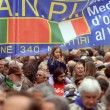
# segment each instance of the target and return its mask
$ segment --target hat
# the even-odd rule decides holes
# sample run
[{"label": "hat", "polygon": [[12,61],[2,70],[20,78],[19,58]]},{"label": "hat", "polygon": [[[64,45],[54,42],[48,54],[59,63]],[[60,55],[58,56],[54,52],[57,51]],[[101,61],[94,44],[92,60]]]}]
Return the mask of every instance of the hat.
[{"label": "hat", "polygon": [[73,84],[67,84],[66,86],[65,84],[64,91],[68,91],[70,89],[75,88],[77,87]]},{"label": "hat", "polygon": [[96,68],[100,69],[105,68],[105,67],[104,63],[98,63],[100,64],[96,64]]}]

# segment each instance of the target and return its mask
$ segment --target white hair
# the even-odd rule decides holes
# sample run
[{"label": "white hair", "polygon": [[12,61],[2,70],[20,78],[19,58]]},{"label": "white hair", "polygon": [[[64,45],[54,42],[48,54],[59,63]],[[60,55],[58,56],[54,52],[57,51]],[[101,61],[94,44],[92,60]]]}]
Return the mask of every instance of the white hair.
[{"label": "white hair", "polygon": [[42,69],[44,67],[42,66],[47,66],[47,62],[44,62],[44,61],[40,63],[38,67],[38,69]]},{"label": "white hair", "polygon": [[5,57],[5,61],[6,59],[9,63],[11,61],[11,57]]},{"label": "white hair", "polygon": [[79,50],[75,49],[74,49],[70,51],[70,54],[75,55],[76,55]]},{"label": "white hair", "polygon": [[12,66],[18,66],[18,61],[12,60],[10,60],[9,64],[10,68]]},{"label": "white hair", "polygon": [[52,96],[55,95],[55,91],[53,87],[54,86],[52,86],[49,84],[44,82],[40,84],[39,84],[35,87],[29,88],[27,91],[27,92],[32,94],[37,92],[41,92],[43,94],[44,98],[45,98],[52,95]]},{"label": "white hair", "polygon": [[81,96],[83,92],[92,93],[96,92],[99,93],[99,96],[101,92],[101,88],[98,82],[94,77],[89,76],[85,78],[84,79],[79,87],[79,92]]},{"label": "white hair", "polygon": [[20,68],[24,67],[23,66],[23,63],[18,62],[19,69]]},{"label": "white hair", "polygon": [[70,60],[69,62],[68,60],[67,66],[72,66],[72,67],[77,63],[72,60]]}]

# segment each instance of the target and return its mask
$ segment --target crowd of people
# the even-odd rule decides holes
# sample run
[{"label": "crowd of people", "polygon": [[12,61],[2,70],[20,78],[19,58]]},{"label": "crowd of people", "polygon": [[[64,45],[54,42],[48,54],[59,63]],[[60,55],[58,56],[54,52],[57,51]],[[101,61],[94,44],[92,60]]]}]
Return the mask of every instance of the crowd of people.
[{"label": "crowd of people", "polygon": [[36,56],[31,56],[11,57],[1,58],[0,61],[0,110],[110,110],[110,86],[109,88],[110,80],[110,52],[104,52],[103,50],[88,48],[68,50],[62,52],[61,48],[57,46],[54,46],[49,54],[43,54]]}]

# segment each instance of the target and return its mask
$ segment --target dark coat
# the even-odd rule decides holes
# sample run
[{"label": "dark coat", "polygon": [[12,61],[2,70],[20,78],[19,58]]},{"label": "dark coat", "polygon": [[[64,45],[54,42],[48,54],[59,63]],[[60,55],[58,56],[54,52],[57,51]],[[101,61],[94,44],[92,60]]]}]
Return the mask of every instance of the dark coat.
[{"label": "dark coat", "polygon": [[66,64],[62,62],[60,62],[57,60],[56,59],[53,63],[51,58],[50,57],[48,60],[48,63],[47,63],[50,74],[54,74],[53,73],[57,67],[60,67],[64,69],[65,71],[66,69]]}]

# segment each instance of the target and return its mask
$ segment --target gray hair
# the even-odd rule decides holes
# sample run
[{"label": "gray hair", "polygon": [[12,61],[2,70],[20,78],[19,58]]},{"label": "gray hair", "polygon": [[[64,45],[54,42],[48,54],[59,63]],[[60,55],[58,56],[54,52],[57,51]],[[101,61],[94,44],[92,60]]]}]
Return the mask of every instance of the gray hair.
[{"label": "gray hair", "polygon": [[82,62],[78,62],[74,65],[74,69],[76,69],[77,65],[82,65],[84,67]]},{"label": "gray hair", "polygon": [[44,61],[40,63],[38,67],[38,69],[42,69],[43,66],[47,66],[47,62],[44,62]]},{"label": "gray hair", "polygon": [[75,67],[73,66],[77,63],[72,60],[70,60],[67,62],[67,66],[68,66]]},{"label": "gray hair", "polygon": [[96,56],[96,61],[99,60],[99,61],[103,61],[104,59],[104,57],[99,55],[100,56]]},{"label": "gray hair", "polygon": [[70,54],[75,55],[76,55],[79,50],[78,49],[74,49],[70,51]]},{"label": "gray hair", "polygon": [[94,77],[89,76],[85,78],[84,79],[79,87],[79,92],[81,96],[83,92],[91,93],[98,92],[100,96],[101,90],[101,88],[98,82]]},{"label": "gray hair", "polygon": [[55,95],[55,92],[53,86],[49,85],[51,84],[46,83],[42,83],[40,84],[39,84],[35,87],[33,87],[28,90],[28,92],[33,94],[33,93],[37,92],[41,92],[43,94],[44,98],[52,95]]},{"label": "gray hair", "polygon": [[69,103],[68,100],[66,98],[58,96],[50,96],[46,98],[45,101],[45,102],[49,102],[55,104],[55,110],[69,110],[69,105],[68,107]]},{"label": "gray hair", "polygon": [[19,62],[14,60],[10,60],[9,65],[10,66],[18,66],[18,64]]}]

